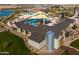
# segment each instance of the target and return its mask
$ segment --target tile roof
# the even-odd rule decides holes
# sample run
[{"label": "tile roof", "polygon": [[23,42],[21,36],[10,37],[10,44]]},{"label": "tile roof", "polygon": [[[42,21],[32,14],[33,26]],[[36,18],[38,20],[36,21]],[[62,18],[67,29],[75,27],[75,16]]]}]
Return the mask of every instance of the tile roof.
[{"label": "tile roof", "polygon": [[23,21],[15,23],[17,27],[25,30],[28,31],[32,32],[32,34],[30,38],[30,39],[39,43],[43,41],[44,39],[44,37],[47,31],[51,31],[55,33],[55,38],[59,38],[58,37],[61,31],[65,29],[65,28],[69,26],[69,24],[74,22],[74,20],[72,19],[64,18],[66,19],[62,21],[54,26],[50,26],[42,25],[35,27],[32,26],[27,24],[28,25],[24,24],[24,22]]}]

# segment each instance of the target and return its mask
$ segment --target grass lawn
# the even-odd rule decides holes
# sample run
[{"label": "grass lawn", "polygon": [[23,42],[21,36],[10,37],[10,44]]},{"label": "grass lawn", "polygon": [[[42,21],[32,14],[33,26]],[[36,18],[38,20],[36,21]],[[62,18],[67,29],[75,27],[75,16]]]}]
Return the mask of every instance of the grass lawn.
[{"label": "grass lawn", "polygon": [[13,34],[9,32],[0,32],[0,52],[11,52],[8,54],[17,55],[22,55],[20,54],[25,55],[32,54],[30,50],[26,47],[22,39]]},{"label": "grass lawn", "polygon": [[74,47],[78,49],[79,49],[79,39],[76,40],[69,45],[73,47]]}]

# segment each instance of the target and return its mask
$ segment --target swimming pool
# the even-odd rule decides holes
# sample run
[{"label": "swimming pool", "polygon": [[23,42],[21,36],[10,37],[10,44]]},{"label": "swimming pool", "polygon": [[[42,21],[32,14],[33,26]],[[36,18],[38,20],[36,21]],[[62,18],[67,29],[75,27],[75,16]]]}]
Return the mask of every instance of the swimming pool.
[{"label": "swimming pool", "polygon": [[[40,22],[44,20],[42,19],[26,19],[24,22],[24,24],[28,24],[36,27],[37,25],[38,27],[38,22]],[[45,21],[48,21],[48,19],[45,19]]]},{"label": "swimming pool", "polygon": [[1,10],[0,12],[0,16],[8,16],[12,14],[13,12],[13,10]]}]

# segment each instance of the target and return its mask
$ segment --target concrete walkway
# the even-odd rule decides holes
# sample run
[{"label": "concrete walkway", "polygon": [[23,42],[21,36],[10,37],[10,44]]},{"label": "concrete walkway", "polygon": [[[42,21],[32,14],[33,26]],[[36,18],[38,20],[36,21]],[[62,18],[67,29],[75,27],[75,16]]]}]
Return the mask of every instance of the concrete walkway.
[{"label": "concrete walkway", "polygon": [[69,46],[69,47],[74,49],[78,51],[79,51],[79,49],[75,48],[71,46]]},{"label": "concrete walkway", "polygon": [[67,38],[69,39],[65,40],[63,45],[66,46],[70,46],[70,44],[74,41],[78,39],[79,38],[74,38],[72,41],[72,38]]}]

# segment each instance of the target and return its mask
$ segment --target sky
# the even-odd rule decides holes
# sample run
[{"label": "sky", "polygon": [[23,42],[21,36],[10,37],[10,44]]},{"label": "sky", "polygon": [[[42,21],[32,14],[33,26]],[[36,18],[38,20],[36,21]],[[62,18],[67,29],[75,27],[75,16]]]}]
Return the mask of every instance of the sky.
[{"label": "sky", "polygon": [[0,0],[0,4],[79,4],[79,0]]}]

